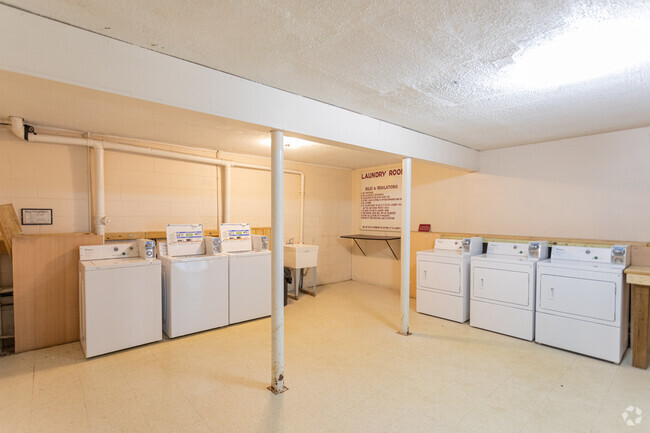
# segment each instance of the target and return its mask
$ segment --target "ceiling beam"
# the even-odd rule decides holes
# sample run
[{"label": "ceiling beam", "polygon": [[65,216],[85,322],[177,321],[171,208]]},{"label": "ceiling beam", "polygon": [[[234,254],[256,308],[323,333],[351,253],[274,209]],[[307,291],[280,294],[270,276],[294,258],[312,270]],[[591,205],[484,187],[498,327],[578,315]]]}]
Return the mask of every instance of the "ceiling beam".
[{"label": "ceiling beam", "polygon": [[3,42],[0,69],[34,76],[237,120],[312,138],[335,145],[352,146],[377,150],[470,170],[478,170],[478,151],[337,107],[257,83],[222,72],[67,25],[0,4],[0,38]]}]

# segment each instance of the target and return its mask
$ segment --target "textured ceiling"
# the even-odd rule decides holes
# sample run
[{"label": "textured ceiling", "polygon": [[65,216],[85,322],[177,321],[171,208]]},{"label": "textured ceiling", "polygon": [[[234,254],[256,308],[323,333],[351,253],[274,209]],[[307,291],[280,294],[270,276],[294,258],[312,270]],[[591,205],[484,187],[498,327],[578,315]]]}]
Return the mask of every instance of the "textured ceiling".
[{"label": "textured ceiling", "polygon": [[[352,0],[341,2],[306,0],[263,1],[243,0],[226,1],[134,0],[4,0],[7,4],[105,35],[367,115],[480,150],[650,125],[650,65],[647,56],[640,56],[641,64],[582,82],[533,88],[510,79],[507,72],[517,57],[546,41],[550,41],[586,21],[606,21],[615,18],[650,18],[649,0],[546,0],[386,1]],[[576,67],[574,58],[537,67],[552,72]]]},{"label": "textured ceiling", "polygon": [[[245,123],[187,110],[71,85],[0,70],[0,121],[5,122],[9,116],[23,117],[27,123],[42,127],[49,127],[91,132],[99,136],[119,136],[145,141],[149,140],[227,152],[270,157],[270,134],[268,129]],[[291,161],[352,169],[400,162],[400,157],[386,153],[350,147],[345,148],[289,137],[285,137],[285,159]],[[7,128],[3,128],[5,135],[0,139],[10,136]]]}]

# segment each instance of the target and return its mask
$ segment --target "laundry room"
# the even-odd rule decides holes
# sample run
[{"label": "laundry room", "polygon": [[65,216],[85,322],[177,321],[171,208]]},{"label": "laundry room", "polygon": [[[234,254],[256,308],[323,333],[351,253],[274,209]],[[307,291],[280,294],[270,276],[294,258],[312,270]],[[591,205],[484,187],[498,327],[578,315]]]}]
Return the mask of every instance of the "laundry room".
[{"label": "laundry room", "polygon": [[644,40],[648,26],[637,27],[635,17],[650,15],[633,2],[597,6],[593,2],[444,4],[383,5],[378,2],[309,5],[299,2],[219,2],[190,9],[174,0],[125,3],[116,9],[102,2],[0,2],[0,253],[0,432],[142,431],[147,432],[409,432],[413,431],[606,432],[643,428],[650,408],[650,200],[649,59],[629,64],[593,33],[589,34],[622,69],[564,83],[550,82],[563,68],[539,77],[540,65],[519,72],[528,55],[550,43],[554,51],[573,46],[572,32],[626,20],[629,25],[601,32]]}]

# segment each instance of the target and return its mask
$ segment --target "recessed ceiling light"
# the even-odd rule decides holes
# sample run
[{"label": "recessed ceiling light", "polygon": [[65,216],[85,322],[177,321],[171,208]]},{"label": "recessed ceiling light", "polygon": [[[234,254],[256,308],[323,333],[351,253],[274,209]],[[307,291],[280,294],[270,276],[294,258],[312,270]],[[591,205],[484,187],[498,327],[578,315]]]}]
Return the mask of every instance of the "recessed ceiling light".
[{"label": "recessed ceiling light", "polygon": [[622,72],[628,69],[650,64],[650,11],[635,17],[610,19],[592,20],[584,19],[573,23],[568,30],[552,38],[539,43],[514,55],[514,63],[503,69],[505,75],[501,83],[505,85],[536,89],[548,88],[587,81]]}]

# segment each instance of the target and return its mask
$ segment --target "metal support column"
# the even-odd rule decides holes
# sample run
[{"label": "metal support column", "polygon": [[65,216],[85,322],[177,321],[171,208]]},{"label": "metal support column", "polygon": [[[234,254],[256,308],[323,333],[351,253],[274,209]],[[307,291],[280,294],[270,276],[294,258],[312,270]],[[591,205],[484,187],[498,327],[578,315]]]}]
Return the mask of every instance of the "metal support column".
[{"label": "metal support column", "polygon": [[275,395],[288,390],[284,385],[284,257],[284,218],[283,213],[284,175],[283,154],[284,148],[283,131],[273,129],[271,133],[272,139],[272,225],[271,229],[272,259],[272,307],[271,312],[272,334],[272,380],[269,388]]},{"label": "metal support column", "polygon": [[411,158],[404,158],[402,161],[402,221],[401,244],[401,289],[400,293],[401,309],[401,329],[399,333],[406,336],[410,334],[409,329],[409,290],[410,268],[410,243],[411,221],[411,170],[412,162]]}]

